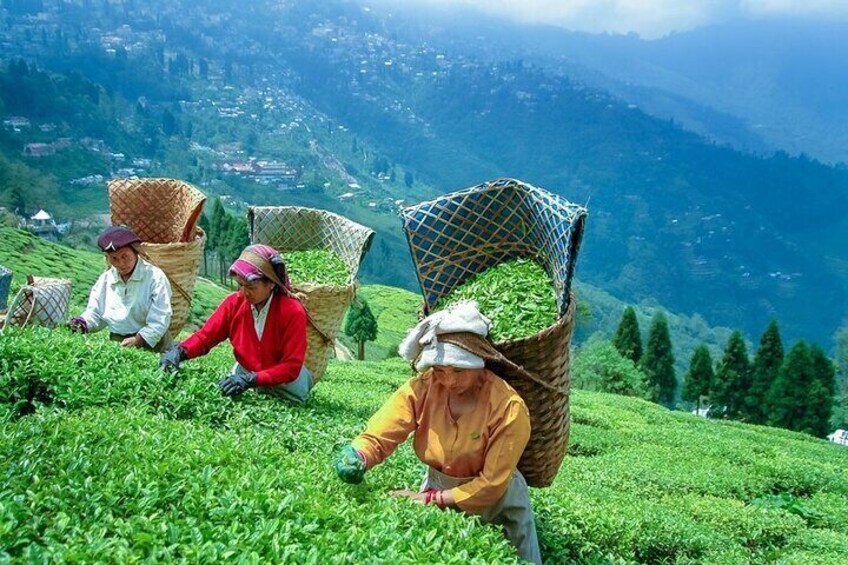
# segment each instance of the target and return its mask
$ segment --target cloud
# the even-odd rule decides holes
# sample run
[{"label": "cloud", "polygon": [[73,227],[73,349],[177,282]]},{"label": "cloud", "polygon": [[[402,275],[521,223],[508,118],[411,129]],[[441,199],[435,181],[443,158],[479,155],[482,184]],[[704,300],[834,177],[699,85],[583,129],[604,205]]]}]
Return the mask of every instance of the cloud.
[{"label": "cloud", "polygon": [[[705,25],[741,18],[788,15],[793,16],[831,17],[848,18],[848,1],[844,0],[413,0],[422,5],[462,5],[471,6],[493,15],[501,16],[526,23],[546,23],[570,29],[591,32],[629,33],[634,32],[646,38],[656,38],[675,31],[683,31]],[[406,3],[410,0],[394,0]]]}]

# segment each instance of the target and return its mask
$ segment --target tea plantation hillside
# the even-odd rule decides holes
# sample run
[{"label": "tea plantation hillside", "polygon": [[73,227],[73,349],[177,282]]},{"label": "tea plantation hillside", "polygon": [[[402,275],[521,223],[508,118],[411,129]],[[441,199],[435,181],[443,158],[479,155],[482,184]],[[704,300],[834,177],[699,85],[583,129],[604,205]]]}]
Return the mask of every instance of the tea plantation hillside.
[{"label": "tea plantation hillside", "polygon": [[[330,466],[335,452],[360,430],[373,411],[410,373],[401,361],[332,363],[307,406],[295,407],[250,391],[237,400],[221,397],[214,382],[231,367],[231,353],[222,347],[206,358],[190,361],[177,377],[158,372],[154,354],[119,348],[101,335],[79,336],[66,331],[10,328],[0,336],[0,561],[136,561],[346,563],[508,563],[514,560],[511,549],[496,530],[455,512],[445,512],[389,497],[389,489],[418,486],[422,469],[408,446],[366,476],[365,484],[354,487],[339,482]],[[577,391],[573,393],[571,449],[552,488],[532,491],[544,558],[549,563],[844,563],[848,550],[848,449],[795,433],[740,424],[708,421],[630,398]]]},{"label": "tea plantation hillside", "polygon": [[[14,272],[10,301],[19,287],[26,283],[26,275],[68,278],[72,281],[72,292],[69,316],[75,316],[85,308],[91,287],[107,266],[103,254],[76,249],[46,241],[25,231],[0,227],[0,263]],[[199,279],[194,290],[191,314],[189,321],[189,326],[196,326],[203,322],[226,295],[230,292],[204,279]]]}]

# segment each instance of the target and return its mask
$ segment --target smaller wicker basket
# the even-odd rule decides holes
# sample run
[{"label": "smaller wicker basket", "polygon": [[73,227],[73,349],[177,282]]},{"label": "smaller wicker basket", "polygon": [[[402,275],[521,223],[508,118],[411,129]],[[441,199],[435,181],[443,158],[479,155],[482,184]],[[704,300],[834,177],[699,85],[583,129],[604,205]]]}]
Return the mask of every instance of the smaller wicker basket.
[{"label": "smaller wicker basket", "polygon": [[13,299],[5,318],[4,325],[15,325],[24,327],[28,325],[41,325],[49,328],[53,328],[67,321],[72,284],[71,280],[41,277],[29,275],[27,279],[27,284],[22,287]]},{"label": "smaller wicker basket", "polygon": [[123,224],[134,230],[143,242],[140,246],[140,254],[147,260],[161,269],[169,279],[172,291],[171,305],[173,312],[169,332],[174,339],[183,328],[189,316],[192,296],[203,254],[206,238],[205,233],[197,225],[206,198],[204,194],[189,184],[175,179],[141,178],[137,179],[118,179],[109,181],[108,186],[112,223],[116,225]]},{"label": "smaller wicker basket", "polygon": [[323,210],[295,206],[267,207],[249,207],[248,216],[251,242],[270,245],[281,253],[319,249],[329,250],[338,255],[348,268],[348,283],[342,286],[302,283],[292,288],[301,300],[310,317],[307,331],[307,351],[304,364],[312,373],[314,382],[320,380],[332,355],[345,313],[356,292],[356,277],[362,260],[370,247],[374,231],[339,215]]}]

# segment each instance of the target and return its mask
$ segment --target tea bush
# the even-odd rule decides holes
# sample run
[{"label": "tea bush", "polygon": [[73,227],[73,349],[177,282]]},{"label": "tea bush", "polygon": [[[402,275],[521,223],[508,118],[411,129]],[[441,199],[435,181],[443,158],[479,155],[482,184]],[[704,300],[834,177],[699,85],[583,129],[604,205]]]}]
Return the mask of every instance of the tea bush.
[{"label": "tea bush", "polygon": [[[214,382],[232,366],[231,352],[222,346],[205,358],[189,361],[177,377],[158,372],[154,354],[121,348],[99,336],[77,336],[64,331],[11,330],[0,336],[0,412],[6,420],[0,430],[0,561],[209,561],[286,562],[509,563],[515,555],[496,529],[454,512],[442,512],[388,496],[389,489],[418,486],[423,469],[408,445],[367,475],[364,485],[352,487],[338,482],[330,466],[334,453],[362,429],[366,420],[411,372],[402,361],[332,363],[306,406],[293,406],[249,391],[236,400],[221,397]],[[629,397],[574,391],[569,454],[551,488],[531,490],[544,557],[547,563],[844,563],[848,550],[848,449],[797,433],[736,423],[709,421]]]}]

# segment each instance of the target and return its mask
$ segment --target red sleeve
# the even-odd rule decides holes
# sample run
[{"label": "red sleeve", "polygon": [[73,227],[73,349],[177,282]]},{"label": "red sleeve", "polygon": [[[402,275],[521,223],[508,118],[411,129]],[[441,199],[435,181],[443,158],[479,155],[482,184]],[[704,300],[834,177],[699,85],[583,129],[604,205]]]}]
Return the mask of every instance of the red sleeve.
[{"label": "red sleeve", "polygon": [[230,325],[238,296],[236,292],[228,295],[199,330],[179,344],[186,352],[187,359],[198,357],[205,355],[215,346],[229,337]]},{"label": "red sleeve", "polygon": [[279,363],[267,369],[257,372],[257,385],[265,387],[293,382],[298,377],[304,361],[307,345],[306,329],[307,319],[305,310],[301,303],[295,299],[287,299],[281,313],[281,327],[265,329],[278,332],[282,351]]}]

